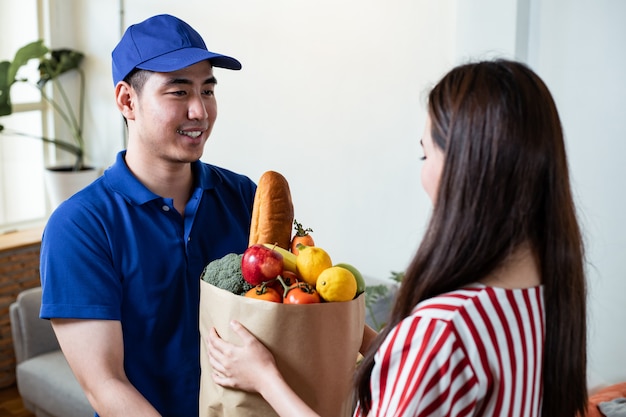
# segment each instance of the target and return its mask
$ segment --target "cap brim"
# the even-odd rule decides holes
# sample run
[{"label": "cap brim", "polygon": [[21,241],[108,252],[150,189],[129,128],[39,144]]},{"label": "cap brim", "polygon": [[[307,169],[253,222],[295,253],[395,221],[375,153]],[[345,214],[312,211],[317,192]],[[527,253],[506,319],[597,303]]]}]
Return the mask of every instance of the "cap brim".
[{"label": "cap brim", "polygon": [[136,65],[136,68],[158,72],[170,72],[179,70],[205,60],[209,60],[213,66],[233,70],[239,70],[243,67],[240,62],[234,58],[227,56],[215,53],[199,48],[183,48],[151,59]]}]

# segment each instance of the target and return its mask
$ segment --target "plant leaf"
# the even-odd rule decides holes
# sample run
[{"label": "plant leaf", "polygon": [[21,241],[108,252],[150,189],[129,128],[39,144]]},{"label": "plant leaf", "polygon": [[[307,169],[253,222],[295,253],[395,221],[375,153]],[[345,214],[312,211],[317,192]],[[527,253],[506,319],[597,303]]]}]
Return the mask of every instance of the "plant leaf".
[{"label": "plant leaf", "polygon": [[7,81],[10,85],[14,83],[18,70],[30,60],[36,58],[40,58],[48,52],[48,48],[44,46],[42,40],[38,40],[24,46],[17,51],[15,57],[8,70]]},{"label": "plant leaf", "polygon": [[366,306],[372,306],[379,300],[385,296],[389,293],[389,289],[387,285],[383,284],[371,286],[366,286],[365,291],[365,302]]},{"label": "plant leaf", "polygon": [[0,64],[0,116],[8,115],[12,113],[12,106],[10,98],[10,91],[11,83],[8,82],[8,73],[10,65],[11,65],[9,61],[2,61]]},{"label": "plant leaf", "polygon": [[70,49],[59,49],[50,51],[50,56],[45,58],[40,59],[39,71],[40,73],[40,79],[37,84],[41,88],[49,81],[68,71],[78,69],[84,57],[84,54]]},{"label": "plant leaf", "polygon": [[391,279],[394,281],[399,283],[402,282],[402,281],[404,277],[404,272],[397,272],[391,271],[391,275],[390,279]]}]

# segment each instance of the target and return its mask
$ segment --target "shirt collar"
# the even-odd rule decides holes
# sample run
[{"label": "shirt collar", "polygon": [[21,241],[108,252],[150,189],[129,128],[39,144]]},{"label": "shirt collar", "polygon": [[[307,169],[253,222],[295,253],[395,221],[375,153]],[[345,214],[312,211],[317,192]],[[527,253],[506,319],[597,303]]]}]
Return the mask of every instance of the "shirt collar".
[{"label": "shirt collar", "polygon": [[[126,164],[125,159],[126,149],[118,153],[114,164],[104,172],[105,179],[114,190],[123,195],[126,200],[135,204],[140,205],[162,197],[151,191],[134,176]],[[194,176],[195,188],[200,188],[205,191],[213,188],[222,181],[221,174],[210,165],[203,163],[199,160],[191,163],[192,171]]]}]

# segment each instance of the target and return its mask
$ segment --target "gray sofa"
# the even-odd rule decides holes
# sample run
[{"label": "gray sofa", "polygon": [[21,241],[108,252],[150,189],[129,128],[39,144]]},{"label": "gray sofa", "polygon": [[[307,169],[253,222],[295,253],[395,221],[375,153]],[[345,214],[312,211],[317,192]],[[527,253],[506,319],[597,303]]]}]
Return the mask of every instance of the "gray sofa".
[{"label": "gray sofa", "polygon": [[24,290],[18,295],[17,299],[10,307],[11,328],[16,360],[16,373],[17,387],[26,409],[30,410],[38,417],[94,417],[94,412],[62,353],[49,321],[40,319],[39,314],[41,303],[41,287]]}]

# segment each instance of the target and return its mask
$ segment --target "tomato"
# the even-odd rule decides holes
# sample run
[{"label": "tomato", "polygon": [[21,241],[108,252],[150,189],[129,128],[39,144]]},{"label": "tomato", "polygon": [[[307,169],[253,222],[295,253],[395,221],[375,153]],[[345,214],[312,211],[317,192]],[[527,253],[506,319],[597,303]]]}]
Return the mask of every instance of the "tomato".
[{"label": "tomato", "polygon": [[314,240],[309,233],[314,231],[310,228],[305,228],[299,223],[294,218],[294,223],[296,232],[292,239],[290,246],[290,250],[293,254],[298,255],[299,250],[297,247],[299,243],[305,246],[315,246]]},{"label": "tomato", "polygon": [[267,287],[272,289],[279,293],[281,296],[281,303],[282,301],[282,294],[284,293],[284,289],[282,285],[278,279],[273,279],[275,280],[271,280],[266,283]]},{"label": "tomato", "polygon": [[283,301],[284,304],[309,304],[320,303],[321,299],[315,288],[308,284],[303,282],[300,282],[290,286],[288,291]]},{"label": "tomato", "polygon": [[290,249],[290,251],[296,255],[298,255],[299,251],[298,247],[296,247],[300,244],[306,246],[315,246],[314,241],[311,235],[307,234],[308,235],[301,236],[295,235],[292,239]]},{"label": "tomato", "polygon": [[291,285],[298,282],[297,277],[295,274],[287,271],[283,271],[280,276],[275,279],[265,282],[265,285],[277,291],[281,296],[281,302],[284,295]]},{"label": "tomato", "polygon": [[289,271],[284,270],[282,274],[281,275],[287,285],[290,286],[296,283],[296,282],[300,281],[296,273]]},{"label": "tomato", "polygon": [[273,288],[269,286],[264,284],[260,284],[246,292],[245,296],[251,298],[259,299],[278,303],[282,303],[282,296],[280,292]]}]

